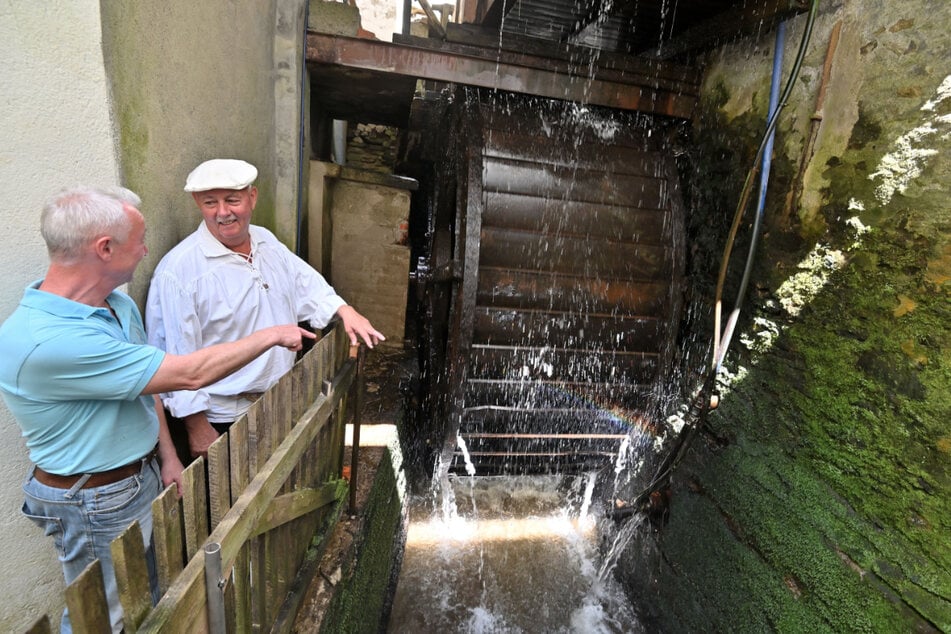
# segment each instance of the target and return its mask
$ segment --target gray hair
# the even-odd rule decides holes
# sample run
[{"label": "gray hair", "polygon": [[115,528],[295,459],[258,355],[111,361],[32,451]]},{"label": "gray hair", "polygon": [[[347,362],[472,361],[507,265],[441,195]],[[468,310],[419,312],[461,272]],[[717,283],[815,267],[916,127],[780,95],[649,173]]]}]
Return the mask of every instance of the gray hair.
[{"label": "gray hair", "polygon": [[127,239],[131,227],[123,206],[140,207],[141,199],[134,192],[120,187],[105,189],[80,186],[63,190],[48,200],[43,208],[41,216],[41,233],[45,241],[51,259],[63,262],[75,261],[90,242],[107,234],[120,243]]}]

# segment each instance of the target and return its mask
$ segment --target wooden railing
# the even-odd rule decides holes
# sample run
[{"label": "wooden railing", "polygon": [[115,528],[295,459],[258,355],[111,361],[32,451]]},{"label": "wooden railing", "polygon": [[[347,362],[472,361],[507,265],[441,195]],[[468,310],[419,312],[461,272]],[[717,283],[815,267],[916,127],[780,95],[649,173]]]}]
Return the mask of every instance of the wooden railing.
[{"label": "wooden railing", "polygon": [[[111,546],[123,610],[125,632],[226,632],[289,631],[301,592],[291,592],[301,568],[308,550],[333,523],[346,502],[347,482],[342,479],[345,422],[352,407],[351,388],[362,389],[356,351],[339,325],[322,339],[224,435],[209,448],[207,461],[198,458],[185,469],[182,498],[169,486],[152,504],[154,543],[162,598],[153,608],[139,524],[133,523]],[[98,633],[111,631],[98,559],[66,588],[66,600],[74,633]],[[50,632],[49,617],[43,616],[29,632]]]}]

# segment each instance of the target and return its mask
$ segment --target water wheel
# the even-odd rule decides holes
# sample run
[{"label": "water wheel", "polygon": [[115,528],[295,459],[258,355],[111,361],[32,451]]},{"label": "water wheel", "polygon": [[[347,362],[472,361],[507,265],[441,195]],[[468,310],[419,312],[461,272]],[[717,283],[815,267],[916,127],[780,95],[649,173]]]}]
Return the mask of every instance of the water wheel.
[{"label": "water wheel", "polygon": [[619,445],[650,424],[670,369],[681,309],[683,215],[674,160],[660,122],[640,115],[590,110],[571,103],[467,91],[441,120],[454,131],[438,189],[452,188],[453,195],[443,194],[430,217],[431,259],[420,264],[429,274],[425,288],[430,318],[448,307],[448,316],[439,332],[442,339],[427,345],[435,416],[447,422],[443,457],[455,471],[474,468],[477,473],[562,471],[598,467],[615,458]]}]

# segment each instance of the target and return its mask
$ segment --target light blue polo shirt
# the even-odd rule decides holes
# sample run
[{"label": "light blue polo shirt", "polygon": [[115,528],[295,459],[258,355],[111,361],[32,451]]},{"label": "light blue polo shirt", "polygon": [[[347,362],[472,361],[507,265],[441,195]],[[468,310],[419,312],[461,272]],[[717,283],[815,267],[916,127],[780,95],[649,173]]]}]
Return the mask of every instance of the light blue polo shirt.
[{"label": "light blue polo shirt", "polygon": [[106,299],[118,317],[118,321],[107,308],[98,308],[70,300],[38,289],[39,281],[26,289],[19,306],[0,328],[0,392],[21,428],[32,461],[46,471],[63,475],[103,471],[126,464],[148,453],[157,443],[158,425],[153,396],[140,394],[155,374],[165,355],[160,349],[147,345],[141,316],[136,305],[127,294],[113,291]]}]

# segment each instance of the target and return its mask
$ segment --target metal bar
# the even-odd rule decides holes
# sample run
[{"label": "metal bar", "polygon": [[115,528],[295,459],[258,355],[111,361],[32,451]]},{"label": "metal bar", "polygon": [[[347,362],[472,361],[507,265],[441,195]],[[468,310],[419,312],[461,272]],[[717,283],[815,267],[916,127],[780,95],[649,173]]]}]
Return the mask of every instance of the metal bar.
[{"label": "metal bar", "polygon": [[366,347],[362,345],[350,346],[350,360],[356,358],[357,370],[353,385],[355,391],[354,404],[354,413],[352,427],[352,438],[349,501],[349,514],[355,515],[357,507],[357,489],[359,469],[359,455],[360,433],[363,406],[364,378]]},{"label": "metal bar", "polygon": [[209,542],[204,547],[205,576],[208,620],[208,629],[211,634],[225,634],[227,630],[225,616],[225,605],[223,591],[221,548],[220,544],[216,542]]}]

